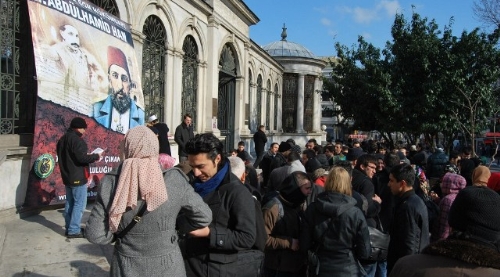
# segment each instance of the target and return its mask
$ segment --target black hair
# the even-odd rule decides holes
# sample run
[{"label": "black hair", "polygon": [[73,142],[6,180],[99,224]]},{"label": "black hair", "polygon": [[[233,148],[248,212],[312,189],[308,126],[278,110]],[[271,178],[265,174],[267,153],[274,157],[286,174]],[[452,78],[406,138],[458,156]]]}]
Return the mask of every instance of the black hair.
[{"label": "black hair", "polygon": [[409,187],[413,187],[413,186],[415,179],[415,174],[416,176],[415,170],[411,165],[405,164],[400,164],[393,167],[390,172],[397,181],[399,182],[403,180],[406,181],[407,185],[405,186]]},{"label": "black hair", "polygon": [[336,161],[332,168],[335,167],[341,167],[345,169],[345,170],[350,174],[348,175],[352,177],[352,173],[353,169],[350,161],[340,160],[342,161]]},{"label": "black hair", "polygon": [[301,159],[300,154],[295,151],[291,151],[288,156],[287,159],[288,162],[292,162]]},{"label": "black hair", "polygon": [[377,164],[377,158],[374,156],[370,154],[364,154],[357,158],[355,168],[359,170],[361,165],[365,166],[365,167],[369,165],[369,163]]},{"label": "black hair", "polygon": [[317,154],[321,154],[325,153],[323,151],[323,147],[319,145],[315,145],[313,148],[314,150]]},{"label": "black hair", "polygon": [[384,163],[387,168],[392,168],[400,164],[400,159],[398,155],[393,153],[388,152],[384,157]]},{"label": "black hair", "polygon": [[286,142],[293,146],[294,145],[296,144],[294,140],[290,138],[287,140],[286,141]]},{"label": "black hair", "polygon": [[311,159],[316,157],[316,152],[314,150],[310,149],[307,149],[305,150],[301,153],[306,155],[308,159]]},{"label": "black hair", "polygon": [[239,141],[238,144],[238,146],[242,145],[240,146],[245,146],[245,145],[244,141]]},{"label": "black hair", "polygon": [[185,150],[188,155],[197,155],[201,153],[206,153],[211,160],[214,161],[219,153],[223,157],[223,145],[217,137],[211,133],[206,133],[200,134],[195,135],[195,137],[191,139],[186,143]]}]

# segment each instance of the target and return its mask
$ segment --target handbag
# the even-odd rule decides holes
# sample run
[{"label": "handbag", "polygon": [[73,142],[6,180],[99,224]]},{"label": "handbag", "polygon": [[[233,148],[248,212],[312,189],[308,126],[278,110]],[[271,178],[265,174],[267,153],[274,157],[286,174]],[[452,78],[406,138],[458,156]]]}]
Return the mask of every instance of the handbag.
[{"label": "handbag", "polygon": [[137,214],[133,217],[133,219],[121,232],[113,234],[113,238],[112,243],[119,239],[123,238],[135,225],[136,224],[141,221],[143,215],[147,208],[147,204],[144,200],[140,209]]},{"label": "handbag", "polygon": [[371,253],[367,261],[381,261],[387,259],[388,250],[390,239],[390,235],[386,232],[384,232],[382,225],[378,216],[377,215],[378,223],[379,227],[380,225],[380,230],[374,227],[368,226],[369,235],[370,237]]}]

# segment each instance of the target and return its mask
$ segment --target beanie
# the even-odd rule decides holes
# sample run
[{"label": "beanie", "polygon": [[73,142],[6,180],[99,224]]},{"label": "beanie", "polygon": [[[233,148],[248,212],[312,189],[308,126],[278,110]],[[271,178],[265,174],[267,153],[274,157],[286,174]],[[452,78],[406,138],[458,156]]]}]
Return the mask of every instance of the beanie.
[{"label": "beanie", "polygon": [[87,126],[86,122],[83,118],[79,117],[74,117],[76,118],[73,118],[70,124],[70,128],[87,128]]},{"label": "beanie", "polygon": [[498,209],[498,205],[500,202],[500,195],[494,191],[486,187],[467,187],[461,190],[456,197],[450,209],[448,221],[450,226],[455,230],[462,231],[481,238],[485,240],[495,242],[499,239],[500,233],[500,209]]},{"label": "beanie", "polygon": [[363,150],[360,148],[349,148],[348,152],[346,156],[346,160],[350,161],[354,161],[358,159],[360,156],[364,154]]},{"label": "beanie", "polygon": [[280,152],[281,153],[291,149],[291,145],[289,143],[282,141],[279,146],[278,152]]},{"label": "beanie", "polygon": [[291,145],[291,150],[299,154],[299,155],[302,154],[302,151],[300,146],[298,145],[293,145],[292,147]]}]

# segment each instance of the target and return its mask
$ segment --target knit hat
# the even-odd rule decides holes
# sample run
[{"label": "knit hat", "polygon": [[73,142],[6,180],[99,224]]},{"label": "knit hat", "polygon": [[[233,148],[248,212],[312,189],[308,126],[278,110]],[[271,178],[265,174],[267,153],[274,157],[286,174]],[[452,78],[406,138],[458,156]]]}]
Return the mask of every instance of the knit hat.
[{"label": "knit hat", "polygon": [[494,191],[486,187],[467,187],[461,190],[456,197],[450,209],[448,221],[450,226],[455,230],[465,232],[491,242],[496,242],[500,237],[500,209],[498,209],[498,205],[500,202],[500,195]]},{"label": "knit hat", "polygon": [[282,153],[286,151],[291,149],[291,145],[289,143],[282,141],[279,146],[278,152]]},{"label": "knit hat", "polygon": [[82,118],[80,117],[77,117],[73,118],[70,124],[70,128],[76,128],[74,129],[82,128],[86,129],[87,127],[86,121]]},{"label": "knit hat", "polygon": [[360,156],[364,154],[363,150],[360,148],[349,148],[348,152],[346,156],[346,160],[350,161],[354,161],[358,159]]},{"label": "knit hat", "polygon": [[473,185],[481,185],[486,186],[491,175],[491,173],[488,167],[480,165],[476,167],[472,173],[472,181]]},{"label": "knit hat", "polygon": [[302,152],[301,147],[298,145],[293,145],[292,147],[291,145],[291,150],[294,152],[298,153],[300,155]]}]

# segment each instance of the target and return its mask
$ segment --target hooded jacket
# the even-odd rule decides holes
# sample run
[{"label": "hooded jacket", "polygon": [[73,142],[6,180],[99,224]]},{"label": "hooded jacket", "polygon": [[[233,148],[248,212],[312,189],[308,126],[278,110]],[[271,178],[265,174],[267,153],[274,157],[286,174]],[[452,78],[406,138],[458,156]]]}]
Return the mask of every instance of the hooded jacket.
[{"label": "hooded jacket", "polygon": [[[303,225],[303,215],[300,209],[301,204],[306,200],[306,196],[301,192],[300,187],[295,174],[290,174],[283,182],[284,187],[279,191],[279,195],[269,203],[272,205],[264,205],[263,211],[265,226],[268,236],[266,243],[264,265],[265,268],[282,272],[297,273],[305,267],[307,254],[304,250],[295,251],[291,250],[293,238],[301,240]],[[285,213],[280,217],[280,204]]]},{"label": "hooded jacket", "polygon": [[315,202],[310,205],[306,211],[306,216],[308,223],[307,236],[309,249],[314,250],[318,249],[316,253],[319,259],[320,264],[318,276],[360,276],[361,270],[357,260],[368,258],[371,252],[368,228],[365,218],[362,211],[356,207],[356,200],[349,196],[334,192],[324,192],[318,196]]},{"label": "hooded jacket", "polygon": [[446,173],[441,184],[441,189],[444,197],[440,201],[439,206],[440,210],[439,217],[439,221],[434,225],[436,230],[433,230],[432,234],[433,240],[442,239],[447,238],[451,231],[450,227],[448,223],[448,216],[450,208],[457,195],[459,191],[466,187],[466,180],[461,176],[457,174],[450,173]]}]

